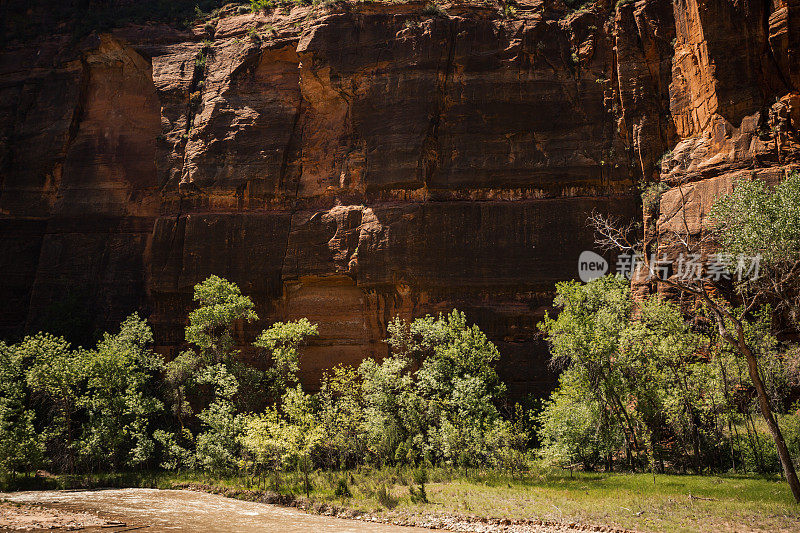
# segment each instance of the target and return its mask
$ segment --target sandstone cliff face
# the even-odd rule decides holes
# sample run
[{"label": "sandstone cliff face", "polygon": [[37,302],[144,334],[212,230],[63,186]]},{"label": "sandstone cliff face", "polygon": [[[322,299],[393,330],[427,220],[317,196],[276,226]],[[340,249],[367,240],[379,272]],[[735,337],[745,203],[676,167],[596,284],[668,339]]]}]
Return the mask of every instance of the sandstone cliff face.
[{"label": "sandstone cliff face", "polygon": [[[756,178],[775,184],[800,166],[800,61],[797,37],[800,30],[800,3],[795,1],[767,3],[713,2],[688,1],[676,20],[677,34],[670,95],[670,107],[676,128],[676,145],[662,158],[660,179],[671,187],[661,196],[659,217],[651,223],[653,234],[658,240],[657,254],[671,257],[679,252],[673,235],[688,233],[697,242],[710,230],[707,216],[715,199],[729,192],[737,180]],[[712,253],[715,245],[709,240],[703,253]]]},{"label": "sandstone cliff face", "polygon": [[[305,316],[320,324],[320,335],[306,351],[301,368],[305,382],[313,384],[324,368],[387,352],[381,341],[390,318],[461,308],[498,343],[512,394],[545,389],[552,382],[535,326],[551,301],[554,282],[577,276],[577,256],[593,244],[584,219],[593,210],[629,217],[641,216],[636,183],[658,179],[700,187],[755,165],[769,173],[793,162],[797,108],[792,92],[798,84],[798,3],[642,0],[616,8],[602,3],[572,14],[560,1],[524,0],[507,18],[490,4],[446,4],[447,14],[430,14],[423,3],[339,5],[241,14],[232,6],[207,25],[184,31],[161,25],[129,26],[74,42],[57,34],[42,43],[10,43],[0,53],[0,215],[4,306],[0,325],[7,334],[34,325],[55,301],[74,291],[94,312],[99,327],[109,328],[135,308],[149,315],[161,350],[168,354],[180,345],[193,285],[213,273],[235,280],[256,303],[262,323],[244,327],[243,340],[270,321]],[[665,218],[671,193],[661,203]],[[783,122],[773,135],[770,120]],[[770,107],[778,96],[787,107]]]}]

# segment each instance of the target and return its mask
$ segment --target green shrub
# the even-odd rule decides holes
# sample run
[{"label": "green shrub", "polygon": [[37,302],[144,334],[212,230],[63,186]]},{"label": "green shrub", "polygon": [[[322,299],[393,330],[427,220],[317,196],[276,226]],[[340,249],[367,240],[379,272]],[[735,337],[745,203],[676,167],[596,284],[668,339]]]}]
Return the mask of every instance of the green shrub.
[{"label": "green shrub", "polygon": [[348,498],[352,497],[352,494],[346,480],[344,479],[339,479],[334,492],[335,496],[343,498]]},{"label": "green shrub", "polygon": [[264,11],[271,8],[275,7],[275,0],[251,0],[250,5],[250,10],[253,12]]},{"label": "green shrub", "polygon": [[665,162],[670,160],[671,159],[673,155],[673,151],[672,150],[668,150],[658,159],[657,164],[660,166]]},{"label": "green shrub", "polygon": [[662,182],[646,184],[641,186],[641,195],[644,211],[654,218],[657,217],[660,211],[660,203],[663,193],[669,189],[668,185]]},{"label": "green shrub", "polygon": [[423,10],[422,14],[430,17],[443,16],[447,15],[447,13],[443,6],[436,2],[432,2],[427,4]]},{"label": "green shrub", "polygon": [[742,437],[739,443],[741,447],[742,459],[747,471],[754,472],[764,475],[777,473],[781,471],[780,463],[773,440],[771,436],[761,431],[756,431]]},{"label": "green shrub", "polygon": [[410,500],[414,503],[428,503],[428,499],[425,487],[425,485],[428,481],[427,470],[423,467],[415,469],[413,473],[413,482],[409,487]]},{"label": "green shrub", "polygon": [[387,487],[385,483],[379,486],[375,493],[376,498],[380,504],[388,509],[392,509],[397,506],[399,499],[393,496]]},{"label": "green shrub", "polygon": [[500,14],[503,18],[512,18],[517,14],[517,9],[514,5],[506,4],[501,7]]},{"label": "green shrub", "polygon": [[203,77],[205,72],[205,68],[207,64],[207,56],[201,52],[195,59],[194,68],[194,73],[193,75],[195,79],[199,79]]}]

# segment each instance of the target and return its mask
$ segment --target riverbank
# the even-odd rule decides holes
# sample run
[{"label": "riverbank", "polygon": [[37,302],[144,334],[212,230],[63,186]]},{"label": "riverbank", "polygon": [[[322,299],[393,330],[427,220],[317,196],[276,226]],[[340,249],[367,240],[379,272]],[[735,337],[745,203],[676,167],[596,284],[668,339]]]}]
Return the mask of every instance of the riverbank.
[{"label": "riverbank", "polygon": [[428,503],[413,501],[408,487],[413,485],[412,471],[387,469],[366,469],[344,472],[317,472],[312,475],[310,499],[305,497],[301,478],[290,474],[281,479],[282,492],[264,490],[251,480],[237,476],[213,476],[191,473],[156,473],[105,475],[92,478],[58,477],[29,481],[41,484],[41,488],[87,488],[91,486],[132,486],[162,488],[181,488],[218,494],[238,499],[296,507],[312,513],[366,521],[463,531],[619,531],[632,530],[645,532],[740,531],[800,531],[800,507],[792,502],[784,483],[779,480],[744,476],[678,476],[672,475],[568,473],[545,471],[513,476],[492,471],[463,473],[445,469],[430,469],[425,487]]},{"label": "riverbank", "polygon": [[[140,531],[148,533],[275,533],[307,533],[312,530],[332,533],[427,533],[426,529],[402,527],[376,523],[354,523],[353,521],[303,512],[298,509],[239,500],[199,491],[138,488],[119,489],[38,491],[0,493],[0,498],[4,498],[23,509],[30,508],[34,512],[69,516],[73,510],[107,519],[104,525],[92,525],[87,521],[61,519],[48,524],[44,523],[12,524],[10,531],[73,531],[78,529],[87,533]],[[0,531],[9,531],[5,527],[0,527]]]},{"label": "riverbank", "polygon": [[45,530],[66,531],[100,529],[107,529],[128,526],[123,522],[106,519],[88,512],[78,512],[37,505],[24,504],[6,501],[0,501],[0,531],[36,531]]}]

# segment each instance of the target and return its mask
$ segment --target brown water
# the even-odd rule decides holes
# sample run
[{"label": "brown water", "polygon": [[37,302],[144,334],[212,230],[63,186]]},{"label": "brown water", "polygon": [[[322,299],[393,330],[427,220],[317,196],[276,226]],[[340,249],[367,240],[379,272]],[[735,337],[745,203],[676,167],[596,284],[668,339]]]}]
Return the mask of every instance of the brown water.
[{"label": "brown water", "polygon": [[254,532],[270,532],[293,533],[298,532],[367,533],[430,533],[431,530],[372,523],[307,514],[299,510],[272,505],[241,501],[221,496],[191,491],[148,489],[109,489],[92,491],[37,491],[0,494],[0,498],[21,503],[41,505],[76,511],[93,511],[104,517],[125,522],[127,526],[110,529],[104,527],[103,531],[140,531],[144,533],[216,532],[223,533]]}]

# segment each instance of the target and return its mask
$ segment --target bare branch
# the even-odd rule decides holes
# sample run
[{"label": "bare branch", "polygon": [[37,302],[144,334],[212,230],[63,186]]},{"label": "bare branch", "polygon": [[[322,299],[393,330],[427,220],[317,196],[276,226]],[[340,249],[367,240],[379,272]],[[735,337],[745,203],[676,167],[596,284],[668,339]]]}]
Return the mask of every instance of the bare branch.
[{"label": "bare branch", "polygon": [[636,239],[636,234],[638,227],[637,222],[633,221],[625,223],[619,218],[602,215],[593,211],[587,220],[587,224],[595,230],[595,242],[597,246],[606,251],[614,250],[632,253],[639,253],[642,247],[642,242]]}]

